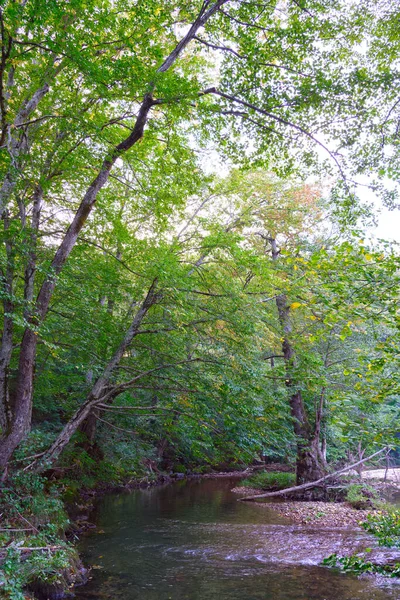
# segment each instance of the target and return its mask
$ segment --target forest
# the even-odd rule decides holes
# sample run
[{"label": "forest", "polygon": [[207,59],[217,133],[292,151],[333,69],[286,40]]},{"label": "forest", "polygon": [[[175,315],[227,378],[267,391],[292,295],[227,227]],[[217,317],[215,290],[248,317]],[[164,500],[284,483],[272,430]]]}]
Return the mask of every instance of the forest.
[{"label": "forest", "polygon": [[[256,464],[290,465],[296,485],[308,484],[380,451],[374,466],[399,464],[400,408],[400,256],[398,242],[372,235],[382,207],[399,223],[400,6],[391,0],[0,0],[0,232],[0,480],[0,595],[15,600],[25,599],[26,586],[39,579],[53,583],[78,558],[68,533],[67,505],[82,491],[223,471],[239,471]],[[22,560],[24,546],[51,549],[37,559]]]}]

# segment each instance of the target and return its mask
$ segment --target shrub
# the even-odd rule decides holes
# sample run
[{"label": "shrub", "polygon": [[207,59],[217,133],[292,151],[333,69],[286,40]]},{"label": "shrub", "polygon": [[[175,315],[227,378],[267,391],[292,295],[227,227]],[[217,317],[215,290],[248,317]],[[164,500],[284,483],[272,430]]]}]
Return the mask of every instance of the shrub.
[{"label": "shrub", "polygon": [[371,486],[360,484],[352,484],[348,486],[346,498],[347,502],[354,508],[357,509],[378,508],[380,504],[380,501],[376,491]]},{"label": "shrub", "polygon": [[398,510],[388,514],[368,515],[367,520],[362,525],[364,529],[378,538],[379,545],[391,547],[395,546],[400,547],[400,511]]},{"label": "shrub", "polygon": [[400,563],[382,565],[373,563],[356,554],[349,556],[343,556],[341,557],[336,554],[333,554],[323,560],[321,564],[325,566],[334,567],[338,568],[345,572],[360,575],[365,573],[378,574],[393,577],[400,577]]},{"label": "shrub", "polygon": [[[3,529],[11,531],[3,531],[0,540],[0,596],[12,600],[25,600],[24,590],[31,585],[50,585],[68,589],[68,584],[64,579],[64,573],[70,569],[77,556],[72,546],[65,541],[65,530],[69,522],[58,492],[46,479],[31,473],[18,472],[9,478],[7,485],[2,487],[0,495],[0,513],[5,517],[2,522]],[[39,548],[39,550],[27,550],[27,548]]]}]

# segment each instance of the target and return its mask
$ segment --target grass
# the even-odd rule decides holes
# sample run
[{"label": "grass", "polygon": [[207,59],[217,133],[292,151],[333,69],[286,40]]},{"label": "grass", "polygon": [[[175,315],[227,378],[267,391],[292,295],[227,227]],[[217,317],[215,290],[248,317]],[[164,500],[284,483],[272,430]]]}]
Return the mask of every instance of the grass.
[{"label": "grass", "polygon": [[263,490],[280,490],[291,486],[295,484],[295,473],[279,472],[268,472],[262,471],[250,476],[251,477],[245,479],[241,484],[243,486]]},{"label": "grass", "polygon": [[382,508],[382,504],[376,491],[374,488],[366,484],[350,484],[347,489],[346,500],[353,508],[358,509],[364,509],[373,508],[375,509]]}]

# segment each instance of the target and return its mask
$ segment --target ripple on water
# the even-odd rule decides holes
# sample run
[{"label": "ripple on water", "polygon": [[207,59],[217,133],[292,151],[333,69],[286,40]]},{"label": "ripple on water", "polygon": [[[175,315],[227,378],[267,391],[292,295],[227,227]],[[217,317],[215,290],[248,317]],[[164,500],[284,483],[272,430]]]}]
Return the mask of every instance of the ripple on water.
[{"label": "ripple on water", "polygon": [[[103,534],[92,533],[83,540],[82,548],[86,562],[96,565],[89,585],[78,590],[77,596],[82,600],[96,599],[119,600],[357,600],[400,600],[400,588],[390,581],[381,579],[358,580],[319,566],[321,559],[334,552],[342,554],[356,552],[376,544],[366,532],[346,529],[319,528],[301,525],[285,525],[280,522],[268,522],[268,513],[236,501],[236,497],[229,492],[232,482],[214,480],[163,489],[153,489],[150,493],[136,492],[130,495],[105,498],[99,503],[97,521]],[[394,552],[374,548],[375,556],[385,559]]]}]

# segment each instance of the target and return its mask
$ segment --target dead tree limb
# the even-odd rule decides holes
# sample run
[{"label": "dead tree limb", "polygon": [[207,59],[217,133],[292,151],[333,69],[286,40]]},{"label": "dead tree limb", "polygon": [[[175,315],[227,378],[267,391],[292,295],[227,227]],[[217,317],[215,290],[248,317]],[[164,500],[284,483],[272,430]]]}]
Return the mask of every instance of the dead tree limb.
[{"label": "dead tree limb", "polygon": [[253,501],[259,498],[273,497],[278,496],[284,495],[290,493],[308,489],[320,486],[320,484],[329,479],[346,472],[354,468],[359,465],[368,461],[387,450],[387,447],[385,447],[370,456],[344,468],[327,475],[317,480],[300,485],[272,492],[244,497],[239,499],[239,501]]}]

